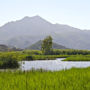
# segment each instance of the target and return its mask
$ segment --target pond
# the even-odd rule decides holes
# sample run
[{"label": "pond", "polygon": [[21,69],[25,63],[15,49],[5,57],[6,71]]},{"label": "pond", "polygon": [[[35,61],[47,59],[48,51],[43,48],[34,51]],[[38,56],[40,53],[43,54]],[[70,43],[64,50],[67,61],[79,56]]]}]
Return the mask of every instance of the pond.
[{"label": "pond", "polygon": [[65,59],[66,58],[58,58],[55,60],[44,60],[30,61],[23,61],[19,63],[23,63],[21,65],[21,69],[24,70],[31,70],[32,68],[37,69],[41,69],[55,71],[61,70],[65,69],[63,70],[68,69],[69,69],[73,67],[80,68],[89,67],[90,66],[90,62],[88,61],[61,61]]}]

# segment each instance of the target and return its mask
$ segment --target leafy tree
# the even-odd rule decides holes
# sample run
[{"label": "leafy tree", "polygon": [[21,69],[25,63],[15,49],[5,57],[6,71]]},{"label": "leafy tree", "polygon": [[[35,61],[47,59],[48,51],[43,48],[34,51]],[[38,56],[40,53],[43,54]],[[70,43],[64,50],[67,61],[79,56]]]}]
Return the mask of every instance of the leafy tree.
[{"label": "leafy tree", "polygon": [[50,36],[48,36],[43,40],[41,48],[43,54],[48,55],[52,53],[52,37]]}]

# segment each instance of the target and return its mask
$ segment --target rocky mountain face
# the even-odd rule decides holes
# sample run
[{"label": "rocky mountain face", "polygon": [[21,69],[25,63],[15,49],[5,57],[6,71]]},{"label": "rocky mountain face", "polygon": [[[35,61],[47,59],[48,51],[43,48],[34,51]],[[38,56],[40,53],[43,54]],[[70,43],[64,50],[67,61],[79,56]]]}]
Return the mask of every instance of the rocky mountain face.
[{"label": "rocky mountain face", "polygon": [[69,48],[78,49],[90,49],[90,31],[88,30],[82,30],[66,25],[57,24],[53,24],[45,20],[39,16],[36,16],[32,17],[24,17],[23,19],[11,22],[9,22],[1,27],[0,28],[0,44],[5,44],[10,46],[14,46],[18,48],[25,48],[31,45],[40,40],[43,40],[46,36],[51,35],[53,37],[53,41],[59,44]]}]

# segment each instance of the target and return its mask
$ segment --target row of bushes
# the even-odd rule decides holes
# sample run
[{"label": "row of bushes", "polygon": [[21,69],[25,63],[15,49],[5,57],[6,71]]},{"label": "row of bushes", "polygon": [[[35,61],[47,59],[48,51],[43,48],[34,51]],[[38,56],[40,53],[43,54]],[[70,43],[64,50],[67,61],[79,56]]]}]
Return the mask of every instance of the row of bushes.
[{"label": "row of bushes", "polygon": [[[84,55],[89,55],[90,53],[90,51],[88,50],[81,50],[67,49],[53,49],[51,53],[51,55],[81,55],[79,54]],[[22,52],[22,53],[32,55],[43,55],[42,51],[38,50],[25,50],[23,51]]]},{"label": "row of bushes", "polygon": [[53,49],[53,54],[56,55],[89,55],[90,53],[90,51],[88,50],[80,50],[68,49],[61,50],[59,49],[55,49],[54,51]]}]

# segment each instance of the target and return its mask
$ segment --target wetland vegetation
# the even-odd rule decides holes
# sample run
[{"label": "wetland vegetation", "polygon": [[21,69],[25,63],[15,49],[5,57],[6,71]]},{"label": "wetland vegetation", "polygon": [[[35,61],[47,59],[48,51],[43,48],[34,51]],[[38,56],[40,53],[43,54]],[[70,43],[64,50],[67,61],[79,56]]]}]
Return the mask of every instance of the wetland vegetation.
[{"label": "wetland vegetation", "polygon": [[83,68],[81,69],[77,68],[73,68],[69,70],[55,71],[54,72],[42,70],[33,70],[25,72],[18,71],[14,72],[9,71],[5,72],[0,72],[0,90],[90,90],[90,68]]}]

